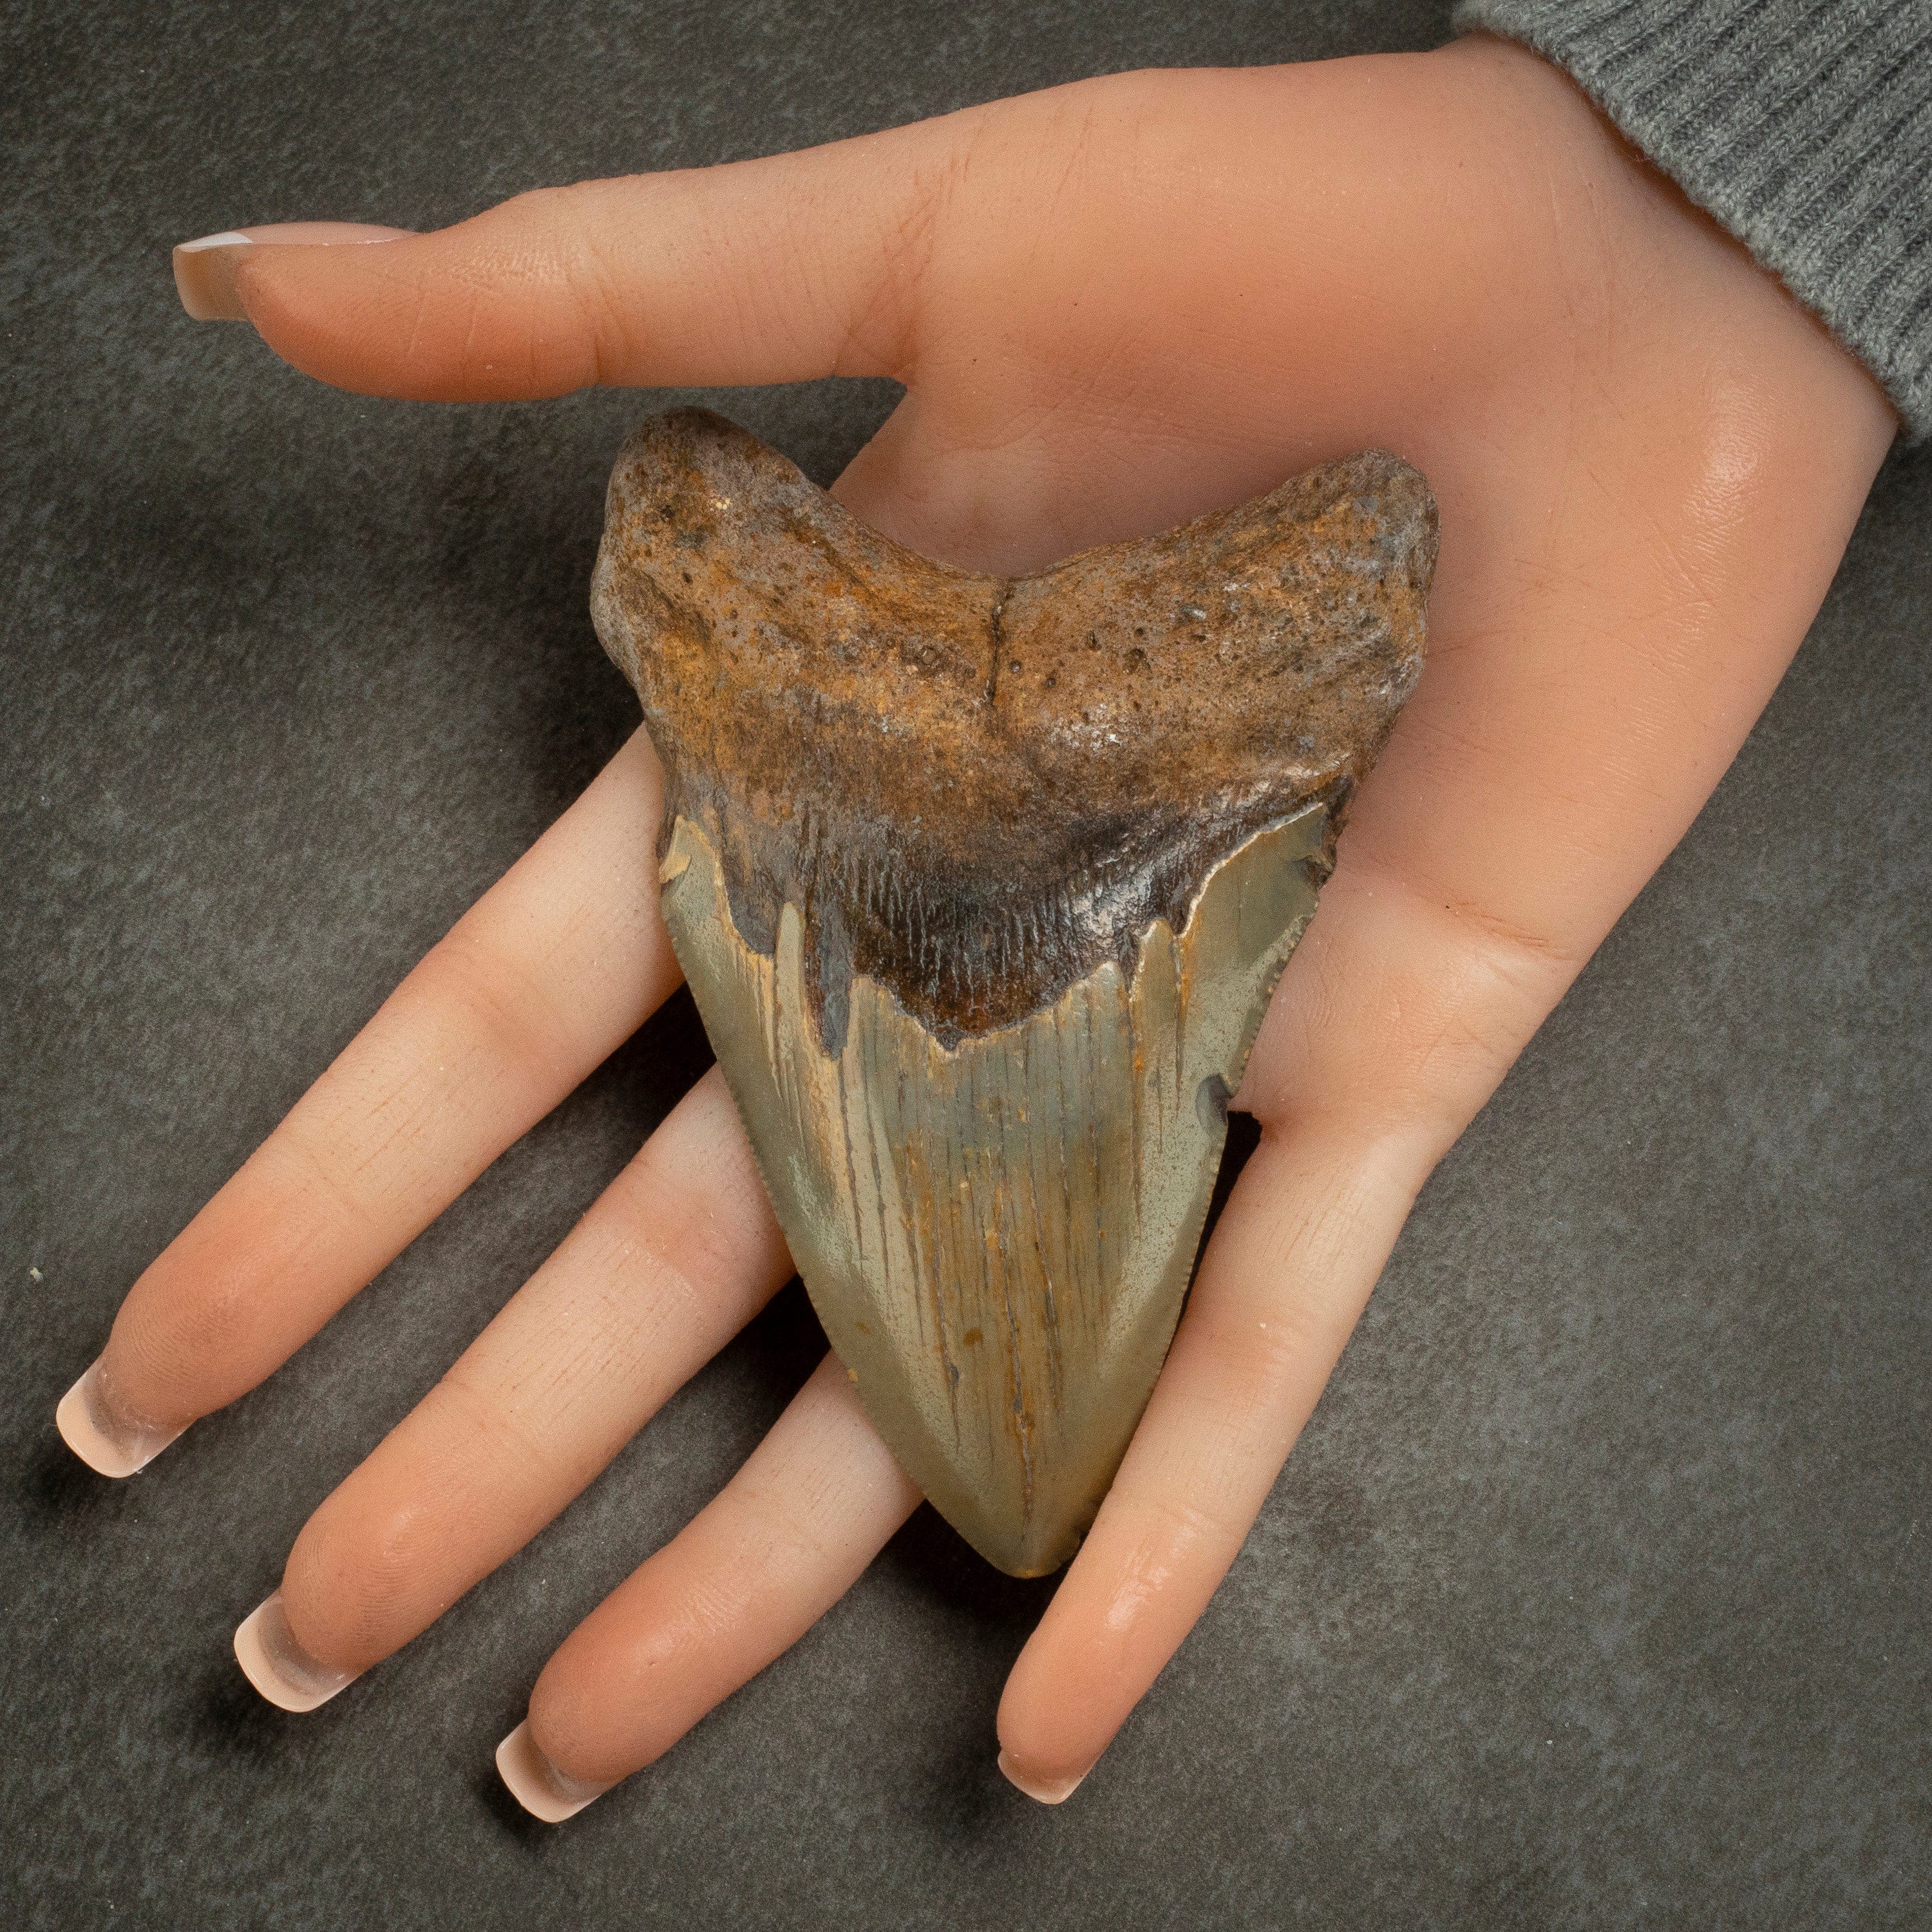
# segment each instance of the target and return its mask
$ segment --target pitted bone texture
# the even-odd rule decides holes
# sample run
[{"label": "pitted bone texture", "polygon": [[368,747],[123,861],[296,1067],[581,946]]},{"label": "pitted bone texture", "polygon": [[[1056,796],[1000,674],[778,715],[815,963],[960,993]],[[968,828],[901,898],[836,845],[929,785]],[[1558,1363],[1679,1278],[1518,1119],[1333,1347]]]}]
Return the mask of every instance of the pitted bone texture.
[{"label": "pitted bone texture", "polygon": [[1139,934],[1157,916],[1178,929],[1206,871],[1256,830],[1316,800],[1328,806],[1330,838],[1418,676],[1437,530],[1432,497],[1418,471],[1377,452],[1311,470],[1258,500],[1010,580],[958,570],[919,556],[868,529],[748,431],[694,409],[649,421],[624,449],[612,478],[592,605],[600,638],[637,688],[668,781],[664,836],[680,815],[703,826],[720,856],[734,917],[749,944],[770,955],[784,903],[805,914],[807,982],[831,1050],[842,1040],[850,977],[872,976],[944,1043],[1013,1022],[1052,1002],[1106,957],[1127,966]]}]

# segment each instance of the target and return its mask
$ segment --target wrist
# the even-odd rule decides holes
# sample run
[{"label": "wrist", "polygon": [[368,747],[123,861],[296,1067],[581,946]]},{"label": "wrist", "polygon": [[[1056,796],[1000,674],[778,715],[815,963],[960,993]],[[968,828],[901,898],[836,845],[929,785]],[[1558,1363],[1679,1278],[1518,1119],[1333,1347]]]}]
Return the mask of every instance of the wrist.
[{"label": "wrist", "polygon": [[1526,174],[1550,197],[1553,262],[1566,308],[1586,292],[1586,314],[1598,328],[1624,334],[1629,345],[1708,398],[1720,387],[1741,385],[1795,433],[1844,446],[1867,481],[1899,428],[1899,415],[1876,376],[1771,268],[1644,154],[1563,68],[1528,48],[1485,32],[1472,32],[1424,57],[1443,64],[1509,134]]}]

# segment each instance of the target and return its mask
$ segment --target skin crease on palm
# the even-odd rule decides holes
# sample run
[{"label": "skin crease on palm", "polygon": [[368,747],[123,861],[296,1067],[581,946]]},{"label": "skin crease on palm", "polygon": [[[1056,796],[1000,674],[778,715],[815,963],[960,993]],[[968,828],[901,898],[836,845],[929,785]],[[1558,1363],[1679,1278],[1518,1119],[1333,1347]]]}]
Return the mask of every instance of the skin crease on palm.
[{"label": "skin crease on palm", "polygon": [[[913,548],[968,566],[1012,572],[1253,496],[1312,463],[1379,446],[1419,465],[1438,494],[1443,532],[1426,675],[1344,834],[1338,868],[1270,1010],[1239,1099],[1262,1133],[1213,1240],[1172,1352],[1110,1497],[1012,1673],[998,1716],[1002,1765],[1022,1790],[1056,1800],[1091,1768],[1207,1604],[1315,1403],[1424,1180],[1700,807],[1766,700],[1817,609],[1897,422],[1872,378],[1747,254],[1634,156],[1562,75],[1520,50],[1476,37],[1434,52],[1267,70],[1143,73],[1078,84],[800,155],[532,194],[434,236],[274,230],[197,264],[297,368],[369,394],[458,400],[554,395],[592,382],[652,387],[887,374],[908,392],[836,490],[853,511]],[[658,768],[641,736],[412,975],[268,1142],[134,1285],[90,1386],[100,1427],[152,1444],[256,1385],[674,989],[678,974],[655,904]],[[714,1070],[433,1391],[314,1515],[290,1553],[280,1588],[285,1639],[332,1684],[388,1656],[550,1520],[791,1271],[733,1108]],[[550,1816],[652,1760],[836,1601],[917,1502],[829,1358],[726,1490],[580,1626],[538,1678],[512,1788]]]}]

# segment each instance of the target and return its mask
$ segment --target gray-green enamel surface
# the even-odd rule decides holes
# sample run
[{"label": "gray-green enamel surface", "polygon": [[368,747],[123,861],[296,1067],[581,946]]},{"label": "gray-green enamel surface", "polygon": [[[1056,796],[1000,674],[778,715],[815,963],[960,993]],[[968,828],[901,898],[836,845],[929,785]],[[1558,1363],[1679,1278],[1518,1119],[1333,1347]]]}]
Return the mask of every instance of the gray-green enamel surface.
[{"label": "gray-green enamel surface", "polygon": [[1190,1275],[1226,1132],[1225,1112],[1278,975],[1313,910],[1326,815],[1318,805],[1255,833],[1208,874],[1178,934],[1162,920],[1144,929],[1130,975],[1111,958],[1024,1022],[944,1046],[868,978],[855,978],[841,1050],[827,1053],[807,993],[802,920],[788,902],[771,956],[748,946],[732,922],[716,853],[703,830],[682,817],[674,824],[662,868],[664,914],[806,1286],[875,1424],[928,1498],[991,1562],[1019,1575],[1049,1571],[1072,1555],[1111,1482],[1166,1352]]}]

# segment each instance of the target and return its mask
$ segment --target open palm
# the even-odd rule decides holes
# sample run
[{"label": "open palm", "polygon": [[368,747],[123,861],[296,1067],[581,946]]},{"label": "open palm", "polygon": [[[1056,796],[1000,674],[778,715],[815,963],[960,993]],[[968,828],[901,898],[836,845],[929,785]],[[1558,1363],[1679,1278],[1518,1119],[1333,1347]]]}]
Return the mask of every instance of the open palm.
[{"label": "open palm", "polygon": [[[1003,1765],[1034,1796],[1062,1798],[1091,1766],[1197,1617],[1236,1552],[1358,1318],[1419,1186],[1703,802],[1772,691],[1818,605],[1895,423],[1877,387],[1779,286],[1631,156],[1563,79],[1526,54],[1478,38],[1434,53],[1270,70],[1134,74],[1058,89],[801,155],[540,192],[424,237],[346,228],[274,230],[187,258],[184,292],[216,309],[228,298],[298,368],[366,393],[456,400],[555,394],[585,384],[710,384],[888,374],[908,394],[836,488],[853,512],[918,550],[1006,574],[1257,495],[1309,464],[1380,446],[1422,467],[1438,496],[1443,534],[1426,676],[1351,820],[1322,908],[1274,998],[1238,1101],[1262,1127],[1113,1491],[1010,1678],[998,1718]],[[411,975],[263,1146],[135,1284],[100,1358],[62,1408],[68,1440],[108,1474],[130,1474],[187,1425],[260,1382],[675,989],[679,974],[656,904],[658,767],[641,735]],[[730,1100],[715,1070],[699,1082],[531,1281],[302,1532],[274,1600],[244,1628],[244,1661],[276,1701],[306,1708],[404,1644],[559,1512],[792,1271]],[[586,1618],[549,1663],[500,1762],[526,1804],[558,1817],[658,1755],[837,1600],[919,1500],[829,1358],[724,1492]]]}]

